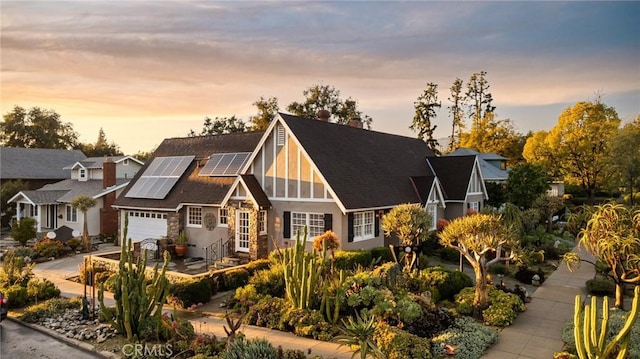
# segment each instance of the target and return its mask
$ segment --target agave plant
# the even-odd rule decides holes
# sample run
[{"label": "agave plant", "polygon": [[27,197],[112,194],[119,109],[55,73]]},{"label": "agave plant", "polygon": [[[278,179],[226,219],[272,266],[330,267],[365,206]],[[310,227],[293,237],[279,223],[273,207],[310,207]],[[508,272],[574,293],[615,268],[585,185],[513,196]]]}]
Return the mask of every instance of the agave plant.
[{"label": "agave plant", "polygon": [[343,332],[343,334],[335,337],[334,341],[340,343],[340,346],[349,346],[353,352],[352,358],[356,357],[359,353],[361,359],[365,359],[369,356],[375,358],[383,358],[384,356],[372,338],[376,330],[376,323],[374,315],[370,317],[366,312],[361,316],[356,311],[356,319],[349,317],[347,322],[342,320],[344,327],[339,329]]}]

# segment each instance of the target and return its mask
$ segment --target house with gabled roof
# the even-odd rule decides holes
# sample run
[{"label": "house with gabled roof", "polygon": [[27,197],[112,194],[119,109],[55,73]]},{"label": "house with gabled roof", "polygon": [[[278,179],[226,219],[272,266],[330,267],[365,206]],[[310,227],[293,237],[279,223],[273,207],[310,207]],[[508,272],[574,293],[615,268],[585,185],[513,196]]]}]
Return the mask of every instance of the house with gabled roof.
[{"label": "house with gabled roof", "polygon": [[483,153],[467,148],[459,148],[452,152],[444,155],[445,156],[477,156],[481,171],[484,181],[488,182],[505,183],[508,177],[507,161],[508,159],[495,153]]},{"label": "house with gabled roof", "polygon": [[42,238],[46,232],[53,231],[61,227],[66,227],[81,233],[84,220],[82,213],[71,205],[72,200],[79,195],[87,195],[97,200],[97,205],[86,212],[89,233],[90,237],[107,236],[115,236],[118,229],[117,214],[112,206],[117,196],[125,187],[142,166],[143,162],[131,156],[113,156],[109,157],[95,157],[78,159],[72,163],[67,163],[62,167],[68,174],[68,178],[54,183],[48,184],[36,190],[29,190],[21,191],[8,201],[17,204],[17,221],[27,216],[36,219],[38,236]]},{"label": "house with gabled roof", "polygon": [[70,174],[69,170],[63,167],[73,163],[87,158],[80,150],[50,149],[34,148],[0,147],[0,185],[4,185],[8,181],[20,180],[27,183],[31,191],[37,189],[47,184],[54,183],[69,178]]},{"label": "house with gabled roof", "polygon": [[476,155],[465,156],[433,157],[429,158],[429,162],[439,179],[443,190],[444,200],[446,207],[444,218],[451,219],[466,215],[469,210],[476,211],[481,211],[488,196],[478,158]]},{"label": "house with gabled roof", "polygon": [[219,251],[222,243],[226,243],[228,236],[228,214],[222,203],[238,176],[242,167],[262,137],[262,131],[230,134],[165,139],[115,202],[113,207],[119,210],[121,238],[124,234],[125,220],[128,220],[126,237],[134,242],[141,242],[148,239],[153,240],[164,238],[175,239],[182,230],[189,237],[187,257],[209,257],[214,247]]},{"label": "house with gabled roof", "polygon": [[[444,200],[438,179],[426,160],[435,154],[419,139],[366,130],[360,128],[279,113],[269,126],[244,168],[242,177],[237,178],[223,205],[228,209],[230,236],[235,245],[236,252],[245,253],[251,258],[264,257],[276,246],[291,246],[297,232],[307,227],[309,246],[313,238],[330,229],[341,239],[341,249],[366,249],[386,244],[384,235],[380,230],[380,219],[387,211],[400,204],[413,203],[427,207],[435,219],[444,215]],[[262,203],[268,203],[269,209]]]}]

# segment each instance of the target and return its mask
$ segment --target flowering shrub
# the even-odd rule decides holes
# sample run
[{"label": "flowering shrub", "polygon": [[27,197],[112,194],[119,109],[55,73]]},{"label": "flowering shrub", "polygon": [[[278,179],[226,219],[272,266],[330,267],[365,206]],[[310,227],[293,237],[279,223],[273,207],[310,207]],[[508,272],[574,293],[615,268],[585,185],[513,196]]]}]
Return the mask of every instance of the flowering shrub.
[{"label": "flowering shrub", "polygon": [[253,285],[258,293],[270,295],[274,297],[283,297],[285,292],[284,267],[282,264],[276,264],[267,269],[256,271],[249,280],[249,284]]},{"label": "flowering shrub", "polygon": [[[517,316],[517,314],[526,310],[526,306],[518,296],[514,294],[504,292],[492,286],[488,286],[489,296],[489,307],[483,311],[483,320],[489,325],[504,327],[512,324]],[[455,298],[457,312],[464,315],[469,315],[473,313],[473,302],[475,290],[472,286],[463,289]]]},{"label": "flowering shrub", "polygon": [[446,349],[448,344],[449,348],[454,348],[455,358],[460,359],[475,359],[480,358],[489,347],[498,340],[498,335],[496,331],[483,325],[468,317],[459,317],[454,320],[454,325],[440,333],[431,339],[431,348],[432,352],[435,357],[447,357]]},{"label": "flowering shrub", "polygon": [[34,246],[34,250],[36,253],[37,257],[44,258],[48,258],[52,257],[56,258],[61,255],[64,251],[64,245],[60,241],[47,238],[43,240],[38,242]]},{"label": "flowering shrub", "polygon": [[422,338],[401,329],[394,327],[382,322],[377,327],[377,329],[373,336],[373,340],[375,341],[377,346],[387,359],[423,358],[427,359],[431,359],[430,340],[427,338]]}]

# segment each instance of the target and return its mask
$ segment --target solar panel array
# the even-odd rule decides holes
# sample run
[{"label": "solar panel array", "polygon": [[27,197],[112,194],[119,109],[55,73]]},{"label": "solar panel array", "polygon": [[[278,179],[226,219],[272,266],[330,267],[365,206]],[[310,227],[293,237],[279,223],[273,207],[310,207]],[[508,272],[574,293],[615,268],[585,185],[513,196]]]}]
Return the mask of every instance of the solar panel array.
[{"label": "solar panel array", "polygon": [[199,174],[201,176],[234,176],[238,175],[240,170],[243,168],[251,154],[250,152],[241,152],[239,153],[219,153],[211,155],[207,163],[201,170]]},{"label": "solar panel array", "polygon": [[154,159],[141,176],[127,193],[125,197],[134,198],[159,199],[164,199],[194,159],[196,156],[171,156],[169,157],[158,157]]}]

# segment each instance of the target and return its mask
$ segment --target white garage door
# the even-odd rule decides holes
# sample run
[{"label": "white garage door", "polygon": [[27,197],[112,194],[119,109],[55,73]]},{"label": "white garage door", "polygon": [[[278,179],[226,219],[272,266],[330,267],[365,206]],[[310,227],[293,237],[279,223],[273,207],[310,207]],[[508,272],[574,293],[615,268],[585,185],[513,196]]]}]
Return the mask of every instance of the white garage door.
[{"label": "white garage door", "polygon": [[129,215],[128,232],[127,237],[131,238],[133,242],[138,242],[148,238],[154,238],[158,239],[167,235],[167,213],[136,211],[128,211]]}]

